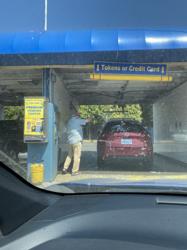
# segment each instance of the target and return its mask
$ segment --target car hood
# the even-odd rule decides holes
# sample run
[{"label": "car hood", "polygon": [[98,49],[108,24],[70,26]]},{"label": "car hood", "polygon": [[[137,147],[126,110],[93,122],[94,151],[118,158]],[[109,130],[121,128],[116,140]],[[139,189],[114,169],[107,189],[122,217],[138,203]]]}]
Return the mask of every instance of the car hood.
[{"label": "car hood", "polygon": [[173,193],[171,192],[178,193],[183,193],[187,194],[187,184],[186,180],[157,180],[135,181],[119,181],[115,179],[112,178],[108,179],[93,179],[89,179],[79,180],[75,180],[64,183],[59,183],[50,186],[46,188],[51,191],[61,192],[68,193],[68,189],[70,193],[74,193],[107,192],[154,192],[160,192]]}]

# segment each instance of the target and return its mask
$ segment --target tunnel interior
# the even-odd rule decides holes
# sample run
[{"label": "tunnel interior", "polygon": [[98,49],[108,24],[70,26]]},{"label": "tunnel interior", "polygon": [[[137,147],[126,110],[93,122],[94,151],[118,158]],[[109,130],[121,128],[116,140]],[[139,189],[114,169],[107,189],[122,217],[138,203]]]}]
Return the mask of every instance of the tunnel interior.
[{"label": "tunnel interior", "polygon": [[[154,160],[160,156],[164,156],[163,162],[167,159],[181,162],[183,171],[187,171],[184,166],[187,161],[186,151],[187,141],[187,109],[185,108],[187,104],[186,93],[187,95],[187,64],[183,63],[168,63],[168,74],[173,77],[171,82],[154,81],[122,80],[96,80],[90,79],[90,75],[93,71],[93,65],[63,65],[56,67],[51,67],[51,80],[53,84],[51,92],[52,98],[55,108],[58,139],[58,170],[61,171],[67,152],[68,147],[65,134],[67,122],[71,115],[72,107],[78,110],[80,106],[105,105],[115,105],[123,109],[124,105],[143,105],[150,108],[153,117],[152,134],[152,138],[154,155]],[[0,105],[1,146],[1,151],[14,160],[14,168],[21,167],[21,171],[24,172],[26,161],[23,154],[27,155],[27,145],[23,141],[23,111],[16,115],[12,110],[16,107],[23,108],[24,98],[30,96],[43,96],[43,68],[24,67],[20,68],[15,68],[7,67],[0,70]],[[97,171],[96,154],[97,156],[97,132],[95,131],[95,136],[90,143],[88,136],[84,135],[83,151],[81,163],[81,167],[82,171]],[[168,171],[164,169],[155,167],[152,171]],[[6,137],[4,132],[5,128],[8,133]],[[172,169],[173,172],[177,172],[177,169]],[[6,161],[3,154],[2,160]],[[96,126],[91,129],[96,130]],[[127,169],[122,167],[122,171]],[[129,170],[133,171],[132,166]],[[84,132],[86,135],[86,128]]]}]

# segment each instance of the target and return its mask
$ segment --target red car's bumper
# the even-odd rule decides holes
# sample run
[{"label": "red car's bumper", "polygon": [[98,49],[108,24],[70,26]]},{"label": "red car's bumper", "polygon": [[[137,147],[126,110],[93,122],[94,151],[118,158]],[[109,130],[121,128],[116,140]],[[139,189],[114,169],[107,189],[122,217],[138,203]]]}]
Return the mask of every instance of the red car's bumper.
[{"label": "red car's bumper", "polygon": [[105,143],[100,142],[102,143],[98,143],[97,152],[99,156],[102,160],[111,159],[109,158],[118,159],[126,159],[131,160],[146,159],[151,158],[153,154],[153,152],[152,148],[146,147],[139,147],[135,146],[127,147],[129,146],[123,147],[112,147],[109,142],[103,142]]}]

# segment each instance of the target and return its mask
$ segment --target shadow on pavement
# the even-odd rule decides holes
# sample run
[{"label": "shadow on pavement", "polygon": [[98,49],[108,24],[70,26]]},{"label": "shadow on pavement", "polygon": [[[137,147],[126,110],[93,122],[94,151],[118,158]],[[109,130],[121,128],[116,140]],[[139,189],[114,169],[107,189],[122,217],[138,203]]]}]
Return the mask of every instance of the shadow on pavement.
[{"label": "shadow on pavement", "polygon": [[[110,162],[110,164],[107,164],[102,171],[137,171],[141,172],[145,171],[156,172],[187,172],[187,164],[186,166],[182,165],[178,162],[170,160],[165,159],[161,156],[155,155],[154,158],[154,164],[151,166],[146,166],[142,164],[141,164],[137,161],[130,162],[125,160],[121,160],[115,159]],[[97,164],[97,152],[93,151],[84,151],[82,152],[80,169],[82,171],[97,171],[99,170]]]},{"label": "shadow on pavement", "polygon": [[[148,168],[141,164],[137,161],[130,162],[125,160],[122,160],[114,159],[104,167],[105,168],[100,170],[102,171],[147,171]],[[99,170],[97,164],[97,152],[91,151],[83,151],[82,154],[81,159],[80,170],[83,171],[97,171]],[[149,167],[150,171],[151,171],[151,166]]]}]

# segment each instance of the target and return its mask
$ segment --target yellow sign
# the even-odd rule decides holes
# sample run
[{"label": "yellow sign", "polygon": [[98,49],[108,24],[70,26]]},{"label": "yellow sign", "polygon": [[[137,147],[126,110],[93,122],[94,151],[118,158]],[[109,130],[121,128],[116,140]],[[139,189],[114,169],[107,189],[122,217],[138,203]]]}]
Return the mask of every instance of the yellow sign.
[{"label": "yellow sign", "polygon": [[102,80],[115,81],[113,80],[120,81],[126,80],[143,81],[147,81],[164,82],[171,82],[172,80],[172,76],[158,76],[140,75],[131,75],[113,74],[90,74],[90,79],[95,80]]},{"label": "yellow sign", "polygon": [[28,97],[30,98],[25,98],[25,110],[24,129],[24,135],[25,139],[27,138],[34,139],[32,140],[39,138],[44,138],[45,136],[44,124],[45,120],[45,102],[46,102],[44,97]]}]

